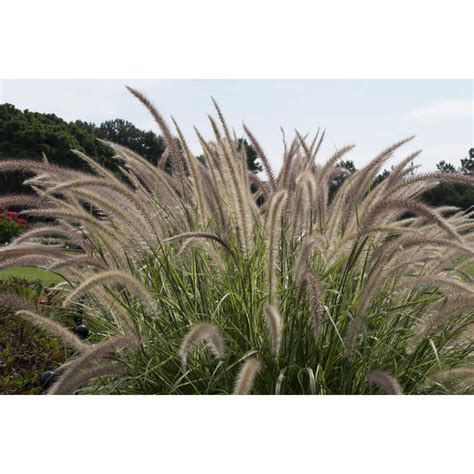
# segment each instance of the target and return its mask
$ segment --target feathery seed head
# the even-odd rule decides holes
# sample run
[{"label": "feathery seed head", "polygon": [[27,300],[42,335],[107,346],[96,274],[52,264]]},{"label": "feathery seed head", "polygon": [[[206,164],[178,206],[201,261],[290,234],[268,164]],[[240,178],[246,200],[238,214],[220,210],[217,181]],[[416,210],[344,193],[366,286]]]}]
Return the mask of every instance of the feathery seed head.
[{"label": "feathery seed head", "polygon": [[207,322],[203,322],[197,324],[192,327],[183,340],[180,347],[179,353],[181,360],[183,371],[186,371],[187,359],[189,353],[199,342],[204,342],[214,355],[216,359],[221,360],[224,358],[224,352],[225,348],[224,339],[221,330],[216,326]]},{"label": "feathery seed head", "polygon": [[402,395],[402,390],[400,386],[394,377],[387,372],[382,370],[373,370],[368,376],[368,380],[370,385],[376,385],[380,387],[387,395]]},{"label": "feathery seed head", "polygon": [[271,305],[267,305],[264,310],[267,327],[268,331],[270,335],[273,354],[277,357],[279,355],[282,337],[282,319],[281,315],[277,309]]},{"label": "feathery seed head", "polygon": [[261,368],[261,365],[259,361],[256,357],[250,357],[243,363],[235,381],[235,385],[233,395],[248,395],[253,388],[255,381],[257,375]]}]

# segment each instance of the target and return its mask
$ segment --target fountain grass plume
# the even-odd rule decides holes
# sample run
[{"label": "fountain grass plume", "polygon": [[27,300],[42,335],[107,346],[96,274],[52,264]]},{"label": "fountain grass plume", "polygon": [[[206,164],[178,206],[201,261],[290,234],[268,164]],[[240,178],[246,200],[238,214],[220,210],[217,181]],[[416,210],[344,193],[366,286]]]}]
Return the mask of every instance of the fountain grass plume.
[{"label": "fountain grass plume", "polygon": [[284,207],[287,197],[286,191],[280,191],[274,194],[270,204],[269,213],[267,224],[267,277],[269,297],[268,298],[270,305],[274,301],[277,288],[276,274],[278,261],[277,262],[280,239],[281,229],[281,221]]},{"label": "fountain grass plume", "polygon": [[167,124],[163,117],[153,105],[149,99],[145,97],[142,93],[132,87],[126,86],[129,91],[148,109],[159,127],[165,140],[166,144],[170,151],[170,154],[173,160],[173,163],[177,170],[182,181],[185,181],[186,170],[186,166],[183,158],[174,138],[171,133]]},{"label": "fountain grass plume", "polygon": [[63,304],[64,308],[70,305],[82,296],[96,287],[111,283],[119,284],[139,298],[149,310],[153,311],[155,304],[152,296],[139,280],[138,280],[128,273],[122,271],[112,270],[110,271],[102,272],[92,276],[83,282],[64,300]]},{"label": "fountain grass plume", "polygon": [[[58,384],[51,389],[48,394],[53,395],[71,395],[83,385],[90,384],[92,380],[107,377],[114,377],[114,378],[122,376],[126,374],[126,367],[121,363],[106,363],[99,365],[85,368],[76,372],[74,376],[65,377],[60,384]],[[70,367],[67,366],[63,368],[67,371]]]},{"label": "fountain grass plume", "polygon": [[305,276],[304,280],[306,291],[307,296],[309,301],[310,311],[310,316],[311,326],[314,332],[315,337],[318,338],[320,334],[321,326],[323,319],[323,311],[324,311],[321,299],[322,292],[320,283],[314,274],[308,271]]},{"label": "fountain grass plume", "polygon": [[368,380],[370,385],[375,385],[379,387],[388,395],[402,395],[402,390],[399,384],[393,376],[387,372],[382,370],[373,370],[368,376]]},{"label": "fountain grass plume", "polygon": [[21,310],[14,313],[19,317],[26,321],[35,325],[36,326],[61,340],[64,344],[78,352],[86,352],[89,350],[89,346],[81,341],[80,339],[71,332],[55,321],[30,310]]},{"label": "fountain grass plume", "polygon": [[193,326],[185,336],[181,344],[179,351],[183,371],[186,371],[187,359],[190,352],[195,346],[201,342],[204,342],[206,346],[210,349],[216,359],[221,360],[224,358],[225,345],[223,336],[221,330],[216,326],[207,322],[202,322]]},{"label": "fountain grass plume", "polygon": [[135,337],[127,336],[118,336],[116,337],[111,337],[104,341],[90,348],[79,357],[67,364],[66,368],[61,376],[48,392],[48,394],[60,394],[64,392],[68,392],[71,388],[77,385],[78,381],[82,380],[84,370],[88,369],[94,364],[113,354],[122,349],[137,347],[140,341]]},{"label": "fountain grass plume", "polygon": [[308,268],[308,263],[310,260],[312,255],[315,250],[318,243],[316,236],[308,235],[301,246],[296,258],[295,269],[295,280],[300,283],[302,283],[305,274]]},{"label": "fountain grass plume", "polygon": [[258,359],[254,357],[250,357],[243,363],[239,372],[236,378],[233,395],[249,395],[254,385],[255,379],[258,373],[261,369],[261,364]]},{"label": "fountain grass plume", "polygon": [[279,355],[281,345],[283,328],[283,324],[281,315],[275,306],[267,305],[264,310],[266,323],[268,332],[270,336],[272,351],[275,356]]},{"label": "fountain grass plume", "polygon": [[181,234],[170,237],[164,240],[166,242],[171,242],[175,240],[201,239],[207,239],[212,240],[219,243],[233,259],[236,264],[238,264],[238,259],[237,255],[231,247],[229,243],[222,238],[216,235],[208,233],[202,232],[188,232]]}]

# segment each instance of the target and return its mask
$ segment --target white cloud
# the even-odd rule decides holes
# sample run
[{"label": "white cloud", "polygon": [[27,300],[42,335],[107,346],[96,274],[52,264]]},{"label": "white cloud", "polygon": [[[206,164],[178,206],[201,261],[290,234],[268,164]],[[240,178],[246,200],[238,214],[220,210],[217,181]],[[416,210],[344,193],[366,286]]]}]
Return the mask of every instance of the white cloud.
[{"label": "white cloud", "polygon": [[434,122],[454,120],[465,119],[473,119],[474,113],[474,100],[468,100],[453,100],[440,102],[431,106],[418,109],[411,111],[408,115],[408,119],[411,120],[421,122]]}]

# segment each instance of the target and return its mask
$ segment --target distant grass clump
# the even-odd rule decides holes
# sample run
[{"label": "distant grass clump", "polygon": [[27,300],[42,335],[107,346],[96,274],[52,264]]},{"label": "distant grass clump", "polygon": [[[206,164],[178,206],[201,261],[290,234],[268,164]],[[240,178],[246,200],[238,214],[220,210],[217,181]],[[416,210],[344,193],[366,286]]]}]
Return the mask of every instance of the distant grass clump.
[{"label": "distant grass clump", "polygon": [[[206,160],[196,159],[176,123],[177,142],[164,118],[140,92],[129,89],[152,113],[168,146],[164,157],[156,167],[125,147],[110,143],[123,172],[123,181],[80,152],[76,154],[92,168],[89,174],[41,162],[5,160],[0,163],[1,172],[27,171],[35,176],[27,181],[37,192],[37,198],[5,197],[0,204],[6,206],[24,199],[30,215],[57,220],[56,224],[33,229],[0,251],[2,267],[32,265],[61,272],[67,283],[61,284],[65,306],[80,309],[94,333],[91,345],[37,312],[20,310],[16,316],[48,329],[76,354],[57,371],[59,378],[48,393],[245,394],[277,394],[468,393],[473,391],[474,373],[472,345],[474,300],[472,274],[474,240],[472,215],[452,208],[428,208],[417,197],[442,181],[474,185],[474,178],[454,173],[415,173],[416,152],[401,160],[386,179],[375,186],[373,182],[382,167],[410,138],[389,146],[335,190],[332,183],[347,171],[337,165],[353,147],[340,148],[323,163],[318,157],[324,133],[309,139],[298,134],[284,144],[283,166],[278,174],[250,129],[244,128],[268,175],[265,181],[248,171],[244,147],[240,148],[216,104],[218,121],[211,118],[214,141],[206,141],[196,129]],[[60,246],[46,245],[37,240],[55,234],[82,251],[72,255]]]}]

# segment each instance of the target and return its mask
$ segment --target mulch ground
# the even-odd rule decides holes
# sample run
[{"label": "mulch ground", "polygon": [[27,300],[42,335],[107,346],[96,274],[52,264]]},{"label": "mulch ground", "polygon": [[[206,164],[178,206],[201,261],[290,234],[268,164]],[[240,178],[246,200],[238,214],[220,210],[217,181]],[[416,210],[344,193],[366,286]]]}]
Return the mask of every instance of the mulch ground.
[{"label": "mulch ground", "polygon": [[42,390],[39,381],[41,374],[47,370],[52,370],[60,365],[67,359],[68,353],[57,340],[46,335],[40,330],[35,328],[23,321],[17,319],[10,313],[0,311],[0,394],[40,394]]}]

